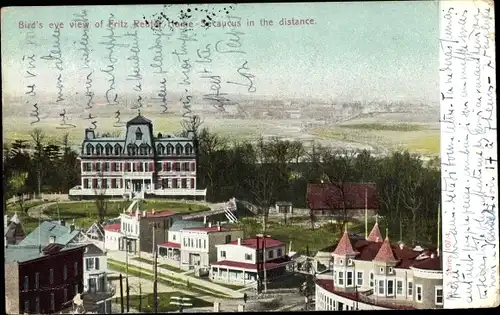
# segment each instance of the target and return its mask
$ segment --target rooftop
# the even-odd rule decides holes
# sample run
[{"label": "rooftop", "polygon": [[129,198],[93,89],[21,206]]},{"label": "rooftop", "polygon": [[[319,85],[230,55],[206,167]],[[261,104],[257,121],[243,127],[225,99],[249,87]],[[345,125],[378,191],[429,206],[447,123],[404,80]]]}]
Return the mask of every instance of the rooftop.
[{"label": "rooftop", "polygon": [[140,111],[138,115],[138,116],[132,119],[127,122],[127,126],[129,124],[151,124],[152,122],[152,121],[146,118],[140,114]]},{"label": "rooftop", "polygon": [[198,227],[203,227],[206,225],[202,222],[198,221],[180,220],[176,220],[178,221],[174,221],[172,225],[169,229],[169,231],[172,231],[177,232],[183,230],[181,229]]},{"label": "rooftop", "polygon": [[168,241],[158,245],[159,246],[169,248],[181,248],[180,243],[170,242],[169,243]]},{"label": "rooftop", "polygon": [[[307,189],[307,202],[309,209],[316,210],[336,210],[343,209],[343,200],[341,191],[337,185],[333,184],[308,184]],[[365,205],[369,209],[378,209],[379,203],[377,192],[375,184],[357,183],[345,183],[343,191],[344,191],[346,207],[348,209],[364,209]]]},{"label": "rooftop", "polygon": [[[58,244],[50,244],[45,250],[41,250],[40,246],[36,246],[28,245],[29,246],[11,245],[6,247],[4,252],[5,264],[9,264],[17,262],[21,263],[52,255],[53,254],[85,247],[86,245],[75,246],[69,247],[63,247]],[[54,250],[57,246],[58,250]]]},{"label": "rooftop", "polygon": [[107,231],[120,232],[121,228],[121,224],[119,223],[114,223],[116,224],[111,224],[104,226],[104,230]]},{"label": "rooftop", "polygon": [[212,232],[227,231],[231,231],[232,229],[231,227],[225,226],[211,226],[209,227],[203,226],[201,227],[189,227],[184,229],[184,230],[193,231],[208,232],[206,233]]},{"label": "rooftop", "polygon": [[55,242],[59,244],[66,245],[76,237],[80,232],[79,230],[75,230],[71,231],[70,227],[56,223],[47,221],[44,221],[32,232],[25,237],[18,245],[25,246],[38,246],[40,243],[42,246],[50,243],[50,237],[52,236],[56,237]]},{"label": "rooftop", "polygon": [[333,252],[333,254],[340,255],[356,255],[360,252],[358,252],[353,249],[351,241],[349,237],[347,229],[346,229],[343,234],[338,244]]}]

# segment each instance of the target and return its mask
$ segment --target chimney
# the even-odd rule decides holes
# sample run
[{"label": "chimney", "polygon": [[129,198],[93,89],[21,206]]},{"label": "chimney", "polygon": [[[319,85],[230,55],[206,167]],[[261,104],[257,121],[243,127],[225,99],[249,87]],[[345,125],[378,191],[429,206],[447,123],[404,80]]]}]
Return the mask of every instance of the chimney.
[{"label": "chimney", "polygon": [[212,227],[212,223],[210,222],[208,222],[208,227]]},{"label": "chimney", "polygon": [[59,222],[61,226],[65,226],[65,220],[60,220]]},{"label": "chimney", "polygon": [[240,247],[241,243],[241,238],[238,238],[237,241],[237,243]]},{"label": "chimney", "polygon": [[75,228],[75,224],[73,222],[69,227],[69,231],[70,233],[74,232]]},{"label": "chimney", "polygon": [[55,243],[56,237],[57,236],[51,236],[53,235],[49,236],[49,243],[51,244]]}]

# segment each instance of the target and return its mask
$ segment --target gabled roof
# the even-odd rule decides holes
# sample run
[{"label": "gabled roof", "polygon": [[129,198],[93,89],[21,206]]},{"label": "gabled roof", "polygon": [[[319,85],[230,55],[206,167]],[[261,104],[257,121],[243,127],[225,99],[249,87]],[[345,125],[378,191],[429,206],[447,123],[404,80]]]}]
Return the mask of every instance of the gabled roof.
[{"label": "gabled roof", "polygon": [[25,246],[30,246],[28,245],[36,246],[40,244],[43,246],[50,243],[50,237],[55,235],[56,239],[55,242],[62,245],[66,245],[72,241],[75,237],[81,233],[79,230],[73,230],[71,233],[69,227],[47,221],[44,221],[32,232],[25,237],[18,245]]},{"label": "gabled roof", "polygon": [[127,125],[132,124],[151,124],[152,122],[152,121],[139,114],[139,115],[132,119],[127,122]]},{"label": "gabled roof", "polygon": [[104,236],[104,230],[102,226],[99,223],[95,222],[92,225],[86,232],[87,235],[97,234],[98,235]]},{"label": "gabled roof", "polygon": [[[337,185],[331,184],[308,184],[307,189],[307,204],[309,209],[314,210],[338,210],[343,209],[343,201],[341,191]],[[357,183],[344,183],[344,190],[346,209],[365,209],[365,191],[366,193],[366,205],[368,209],[378,209],[379,205],[378,197],[375,184]]]},{"label": "gabled roof", "polygon": [[337,246],[333,252],[333,254],[338,255],[344,256],[349,255],[356,255],[360,253],[354,250],[348,235],[347,228],[344,232],[344,233]]},{"label": "gabled roof", "polygon": [[391,247],[390,241],[388,237],[386,237],[377,254],[374,259],[374,261],[385,262],[398,262],[398,261],[395,257],[394,253]]},{"label": "gabled roof", "polygon": [[383,238],[378,225],[378,222],[376,222],[368,236],[367,240],[374,242],[382,242]]}]

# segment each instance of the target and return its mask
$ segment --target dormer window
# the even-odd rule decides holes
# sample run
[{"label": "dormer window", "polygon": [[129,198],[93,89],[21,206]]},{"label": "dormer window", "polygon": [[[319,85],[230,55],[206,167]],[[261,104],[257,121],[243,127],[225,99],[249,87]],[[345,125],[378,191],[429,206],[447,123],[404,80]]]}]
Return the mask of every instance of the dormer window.
[{"label": "dormer window", "polygon": [[188,143],[185,147],[185,154],[187,155],[191,155],[193,152],[193,147],[189,144]]},{"label": "dormer window", "polygon": [[339,262],[340,265],[343,265],[343,259],[340,259]]},{"label": "dormer window", "polygon": [[384,267],[380,267],[380,273],[384,273]]},{"label": "dormer window", "polygon": [[102,156],[103,150],[103,146],[100,144],[99,143],[96,147],[96,155],[100,156],[101,154]]},{"label": "dormer window", "polygon": [[348,266],[352,266],[353,264],[353,263],[352,259],[348,259]]},{"label": "dormer window", "polygon": [[111,155],[112,150],[112,146],[108,143],[107,145],[106,143],[105,150],[105,154],[108,155],[106,156]]},{"label": "dormer window", "polygon": [[86,154],[89,155],[93,155],[94,151],[94,149],[93,145],[89,143],[88,145],[87,143],[86,150]]},{"label": "dormer window", "polygon": [[176,155],[183,155],[183,146],[181,144],[177,144],[175,150],[176,148]]},{"label": "dormer window", "polygon": [[166,148],[167,153],[165,154],[170,155],[174,154],[173,153],[173,149],[174,149],[172,145],[172,144],[169,143]]},{"label": "dormer window", "polygon": [[137,141],[141,141],[142,140],[142,136],[143,134],[140,128],[137,128],[136,133],[136,139]]},{"label": "dormer window", "polygon": [[391,267],[388,268],[388,273],[391,274],[393,273],[393,268]]}]

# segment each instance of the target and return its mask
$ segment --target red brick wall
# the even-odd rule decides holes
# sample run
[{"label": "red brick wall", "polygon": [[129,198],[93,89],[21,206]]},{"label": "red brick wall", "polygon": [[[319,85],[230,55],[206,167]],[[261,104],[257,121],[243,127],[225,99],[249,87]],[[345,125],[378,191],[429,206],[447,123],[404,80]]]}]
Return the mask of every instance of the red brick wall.
[{"label": "red brick wall", "polygon": [[[36,297],[39,297],[40,303],[40,313],[52,313],[50,294],[53,292],[55,296],[55,313],[64,308],[63,303],[72,300],[75,294],[75,284],[78,284],[80,294],[83,289],[83,256],[84,248],[75,249],[75,250],[65,251],[50,256],[24,263],[19,264],[19,306],[21,315],[24,311],[24,304],[27,299],[30,301],[30,313],[35,312],[35,303]],[[24,293],[24,277],[29,276],[29,290]],[[39,272],[39,289],[35,289],[35,274]],[[50,271],[51,267],[54,271],[54,280],[52,284],[50,282]],[[65,281],[63,271],[65,264],[67,268],[67,278]],[[74,262],[78,263],[77,275],[75,277]],[[67,289],[67,301],[64,300],[64,289]]]}]

